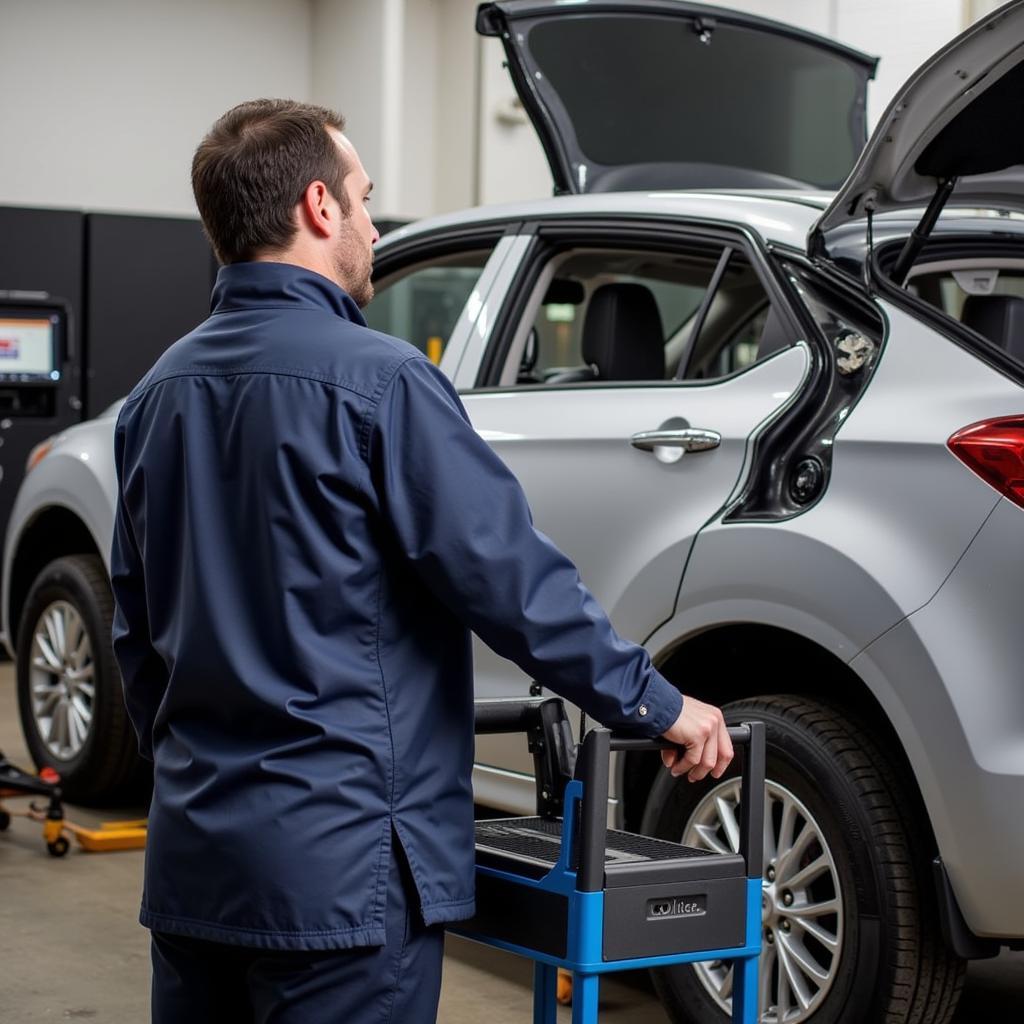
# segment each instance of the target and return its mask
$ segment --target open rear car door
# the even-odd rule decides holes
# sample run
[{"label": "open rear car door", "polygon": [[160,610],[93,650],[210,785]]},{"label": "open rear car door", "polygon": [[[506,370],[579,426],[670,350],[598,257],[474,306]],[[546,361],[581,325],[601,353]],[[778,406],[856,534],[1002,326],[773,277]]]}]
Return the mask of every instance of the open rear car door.
[{"label": "open rear car door", "polygon": [[828,253],[830,233],[846,224],[878,213],[926,207],[919,224],[890,273],[895,283],[901,285],[945,205],[1024,212],[1024,0],[1014,0],[966,30],[922,65],[901,89],[887,109],[850,176],[812,230],[809,241],[810,252],[820,256]]}]

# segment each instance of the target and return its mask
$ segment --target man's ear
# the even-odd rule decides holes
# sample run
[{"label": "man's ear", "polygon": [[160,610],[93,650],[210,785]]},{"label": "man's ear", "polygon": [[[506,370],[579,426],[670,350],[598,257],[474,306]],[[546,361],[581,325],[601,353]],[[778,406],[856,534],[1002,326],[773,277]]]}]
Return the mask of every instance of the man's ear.
[{"label": "man's ear", "polygon": [[337,203],[324,182],[317,180],[308,185],[300,201],[300,212],[304,219],[316,236],[324,238],[331,236],[337,226]]}]

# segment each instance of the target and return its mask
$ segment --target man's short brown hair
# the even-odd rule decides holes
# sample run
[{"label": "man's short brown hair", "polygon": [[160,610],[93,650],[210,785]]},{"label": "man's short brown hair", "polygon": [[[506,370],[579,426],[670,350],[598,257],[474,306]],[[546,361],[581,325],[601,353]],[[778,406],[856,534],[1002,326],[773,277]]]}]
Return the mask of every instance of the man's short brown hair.
[{"label": "man's short brown hair", "polygon": [[239,104],[219,118],[197,148],[192,165],[192,189],[207,234],[219,260],[226,264],[252,259],[261,254],[285,249],[297,231],[293,210],[311,181],[322,180],[347,214],[349,209],[342,183],[348,170],[327,128],[344,129],[344,119],[337,113],[324,107],[287,100],[260,99]]}]

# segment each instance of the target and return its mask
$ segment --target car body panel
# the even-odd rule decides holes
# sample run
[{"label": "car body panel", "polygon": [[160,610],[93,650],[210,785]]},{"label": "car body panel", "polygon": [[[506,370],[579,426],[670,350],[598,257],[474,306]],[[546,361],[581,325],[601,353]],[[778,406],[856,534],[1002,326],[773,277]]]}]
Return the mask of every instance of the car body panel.
[{"label": "car body panel", "polygon": [[470,298],[465,315],[471,326],[463,337],[461,347],[451,364],[442,362],[441,369],[449,373],[455,387],[460,390],[471,388],[475,382],[477,373],[493,327],[512,282],[519,271],[522,259],[532,240],[529,236],[516,235],[504,237],[498,245],[503,249],[501,261],[495,270],[487,291]]},{"label": "car body panel", "polygon": [[737,11],[671,0],[590,0],[572,4],[549,2],[484,3],[478,11],[477,31],[501,37],[515,88],[542,142],[558,193],[573,193],[659,187],[787,186],[797,182],[835,188],[844,180],[866,140],[866,88],[878,61],[823,37]]},{"label": "car body panel", "polygon": [[108,570],[113,527],[116,479],[113,455],[113,426],[120,407],[119,402],[97,418],[72,427],[55,437],[50,451],[24,479],[19,489],[8,523],[3,558],[3,585],[0,607],[3,629],[2,641],[13,655],[14,638],[10,630],[10,602],[12,566],[21,538],[40,514],[48,508],[65,508],[76,516],[87,528]]},{"label": "car body panel", "polygon": [[[972,908],[968,922],[980,935],[1020,934],[1024,904],[1007,898],[1009,861],[1001,848],[1008,804],[990,805],[993,792],[1021,794],[1024,783],[1024,690],[1019,683],[1021,633],[1012,623],[1024,571],[1020,533],[1024,515],[951,455],[943,441],[966,423],[1021,411],[1021,388],[958,347],[942,341],[900,310],[882,303],[892,333],[870,387],[838,433],[827,499],[799,517],[772,525],[713,523],[698,536],[684,579],[676,615],[647,642],[655,656],[668,645],[724,622],[750,622],[795,632],[830,651],[860,675],[896,729],[912,767],[961,906]],[[999,595],[985,591],[984,565],[1000,567]],[[1024,830],[1014,825],[1005,840],[1019,855],[1024,849]],[[966,839],[964,826],[985,811],[984,829]],[[1001,890],[981,877],[979,862],[1003,881]],[[980,624],[972,610],[984,608],[988,621]]]},{"label": "car body panel", "polygon": [[1017,112],[1024,97],[1024,0],[1014,0],[973,25],[928,60],[915,72],[890,103],[849,177],[813,232],[823,236],[850,220],[863,218],[869,210],[880,212],[923,206],[935,195],[938,177],[960,177],[949,203],[993,209],[1024,209],[1024,168],[1010,166],[1024,164],[1024,142],[1012,116],[1002,131],[988,102],[1001,90],[1011,89],[1006,101]]},{"label": "car body panel", "polygon": [[1019,623],[1019,597],[1024,571],[1024,546],[1020,542],[1024,511],[1001,497],[991,515],[938,593],[926,605],[877,640],[850,664],[874,691],[889,688],[893,679],[904,681],[885,709],[913,766],[945,866],[968,927],[979,936],[1020,937],[1024,924],[1024,901],[1021,884],[1024,818],[1020,813],[1024,767],[1024,695],[1020,667],[1024,660],[1024,636]]},{"label": "car body panel", "polygon": [[[692,541],[702,526],[725,506],[741,481],[749,440],[763,422],[784,407],[806,378],[810,360],[805,344],[781,352],[735,376],[712,383],[659,386],[569,387],[517,392],[511,389],[462,396],[475,428],[517,476],[525,491],[538,528],[583,569],[583,579],[621,635],[640,644],[671,612]],[[630,445],[630,436],[679,419],[721,435],[721,445],[709,451],[687,453],[670,465]],[[480,697],[527,696],[531,679],[478,642],[474,652],[476,694]],[[529,772],[532,766],[519,737],[497,738],[487,744],[485,762]]]}]

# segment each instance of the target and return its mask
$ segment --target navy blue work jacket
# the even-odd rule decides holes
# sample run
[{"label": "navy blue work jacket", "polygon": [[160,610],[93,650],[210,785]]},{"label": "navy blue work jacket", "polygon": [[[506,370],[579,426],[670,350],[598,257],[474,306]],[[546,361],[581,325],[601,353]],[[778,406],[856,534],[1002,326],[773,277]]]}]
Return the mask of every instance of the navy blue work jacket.
[{"label": "navy blue work jacket", "polygon": [[474,757],[470,629],[499,653],[603,723],[655,736],[670,727],[681,709],[681,696],[652,666],[645,650],[619,638],[569,560],[535,528],[517,480],[473,429],[450,382],[414,346],[370,330],[348,294],[318,274],[290,265],[255,261],[221,269],[210,318],[170,348],[129,396],[117,420],[114,451],[120,487],[113,546],[114,641],[130,716],[155,773],[141,921],[151,928],[227,943],[281,949],[326,949],[383,943],[387,873],[393,835],[405,851],[428,925],[471,916],[474,892],[471,770]]}]

